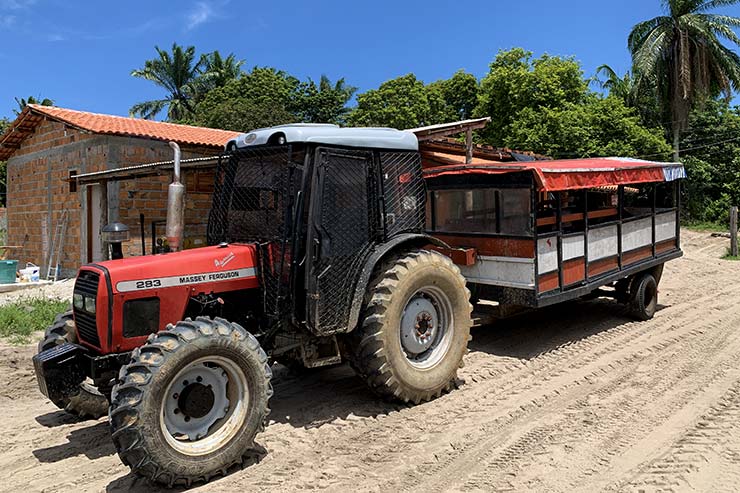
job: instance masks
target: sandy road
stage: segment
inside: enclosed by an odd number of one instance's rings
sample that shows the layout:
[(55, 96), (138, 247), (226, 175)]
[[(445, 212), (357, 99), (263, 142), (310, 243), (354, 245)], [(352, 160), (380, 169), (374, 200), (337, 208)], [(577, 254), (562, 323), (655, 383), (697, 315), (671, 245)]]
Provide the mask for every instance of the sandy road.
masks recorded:
[[(720, 260), (726, 242), (700, 233), (684, 232), (685, 257), (667, 264), (661, 287), (659, 312), (651, 322), (632, 322), (619, 305), (604, 300), (568, 303), (475, 330), (460, 389), (433, 402), (413, 407), (397, 406), (376, 401), (347, 367), (329, 369), (299, 380), (277, 371), (270, 426), (257, 440), (266, 452), (242, 471), (195, 489), (205, 491), (261, 490), (282, 491), (321, 489), (332, 491), (664, 491), (669, 490), (738, 491), (740, 481), (740, 263)], [(78, 422), (55, 409), (36, 389), (30, 361), (33, 347), (0, 347), (0, 410), (0, 491), (152, 491), (148, 485), (129, 474), (114, 452), (105, 420)]]

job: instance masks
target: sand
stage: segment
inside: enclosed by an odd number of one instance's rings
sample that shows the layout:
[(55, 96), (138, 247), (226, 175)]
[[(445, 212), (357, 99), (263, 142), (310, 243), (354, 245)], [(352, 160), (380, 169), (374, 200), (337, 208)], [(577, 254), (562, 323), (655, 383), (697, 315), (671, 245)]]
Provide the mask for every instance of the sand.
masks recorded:
[[(256, 440), (265, 451), (260, 461), (243, 470), (194, 489), (198, 491), (568, 491), (737, 491), (740, 477), (740, 262), (719, 260), (729, 241), (685, 230), (683, 238), (685, 257), (667, 264), (660, 288), (659, 311), (651, 322), (634, 322), (622, 307), (607, 300), (567, 303), (474, 330), (470, 353), (460, 374), (464, 382), (461, 388), (430, 403), (406, 407), (377, 401), (346, 365), (298, 378), (277, 367), (269, 426)], [(153, 491), (145, 481), (135, 478), (119, 460), (110, 439), (107, 419), (80, 422), (56, 409), (37, 389), (30, 362), (35, 347), (0, 344), (0, 438), (0, 491)]]

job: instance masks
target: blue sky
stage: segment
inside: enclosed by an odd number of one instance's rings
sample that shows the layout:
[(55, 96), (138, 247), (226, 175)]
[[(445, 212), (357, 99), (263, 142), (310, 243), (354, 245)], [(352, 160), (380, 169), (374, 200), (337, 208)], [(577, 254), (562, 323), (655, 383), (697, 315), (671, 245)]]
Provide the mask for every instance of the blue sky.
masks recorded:
[[(40, 96), (53, 98), (58, 106), (96, 112), (125, 115), (134, 103), (164, 95), (153, 83), (131, 77), (130, 71), (155, 55), (154, 46), (170, 47), (173, 42), (196, 46), (199, 53), (218, 49), (224, 54), (233, 52), (249, 66), (274, 66), (301, 78), (319, 78), (323, 72), (333, 80), (342, 76), (361, 91), (378, 86), (382, 81), (411, 72), (426, 82), (448, 77), (461, 67), (481, 78), (486, 72), (490, 61), (500, 49), (522, 46), (538, 55), (545, 53), (577, 57), (588, 77), (604, 62), (622, 74), (630, 65), (625, 39), (634, 24), (662, 13), (660, 0), (628, 0), (605, 2), (595, 0), (445, 1), (292, 1), (242, 2), (235, 0), (185, 0), (174, 2), (128, 0), (124, 2), (51, 0), (0, 0), (0, 116), (13, 116), (14, 97)], [(740, 6), (724, 9), (727, 14), (740, 16)]]

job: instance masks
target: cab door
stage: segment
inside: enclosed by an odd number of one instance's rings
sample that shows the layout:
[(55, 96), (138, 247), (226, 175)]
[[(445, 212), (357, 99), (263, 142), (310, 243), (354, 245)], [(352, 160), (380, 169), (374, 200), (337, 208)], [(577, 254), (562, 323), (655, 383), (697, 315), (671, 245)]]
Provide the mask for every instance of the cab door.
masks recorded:
[(305, 284), (307, 296), (307, 322), (312, 331), (320, 336), (343, 332), (347, 330), (351, 302), (357, 279), (372, 246), (373, 232), (378, 215), (374, 189), (375, 178), (373, 152), (365, 151), (320, 147), (315, 150), (314, 170), (307, 228), (307, 266)]

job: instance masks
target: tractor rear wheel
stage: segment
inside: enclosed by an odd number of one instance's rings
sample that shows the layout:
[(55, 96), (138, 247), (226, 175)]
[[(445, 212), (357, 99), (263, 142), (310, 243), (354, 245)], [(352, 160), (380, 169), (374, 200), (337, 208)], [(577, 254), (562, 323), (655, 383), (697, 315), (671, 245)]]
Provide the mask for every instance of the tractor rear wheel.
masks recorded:
[(264, 429), (268, 412), (268, 401), (272, 394), (270, 380), (272, 375), (266, 355), (255, 338), (240, 326), (219, 318), (213, 320), (201, 316), (195, 320), (187, 319), (149, 337), (147, 343), (133, 351), (130, 362), (120, 369), (119, 382), (113, 389), (110, 416), (113, 441), (121, 459), (132, 471), (153, 481), (171, 486), (177, 484), (188, 486), (194, 482), (206, 482), (216, 475), (226, 475), (231, 468), (241, 465), (253, 446), (256, 434)]
[(470, 335), (472, 305), (465, 280), (457, 266), (447, 257), (433, 251), (419, 250), (395, 258), (383, 265), (369, 287), (361, 324), (351, 335), (351, 364), (374, 392), (386, 399), (418, 403), (436, 398), (455, 384), (458, 368), (462, 366)]
[[(57, 407), (83, 419), (97, 419), (108, 414), (109, 399), (97, 390), (94, 386), (86, 382), (82, 382), (79, 387), (79, 392), (71, 396), (52, 401)], [(71, 310), (57, 315), (52, 325), (47, 328), (43, 340), (38, 343), (38, 353), (65, 343), (77, 343), (76, 330)]]

